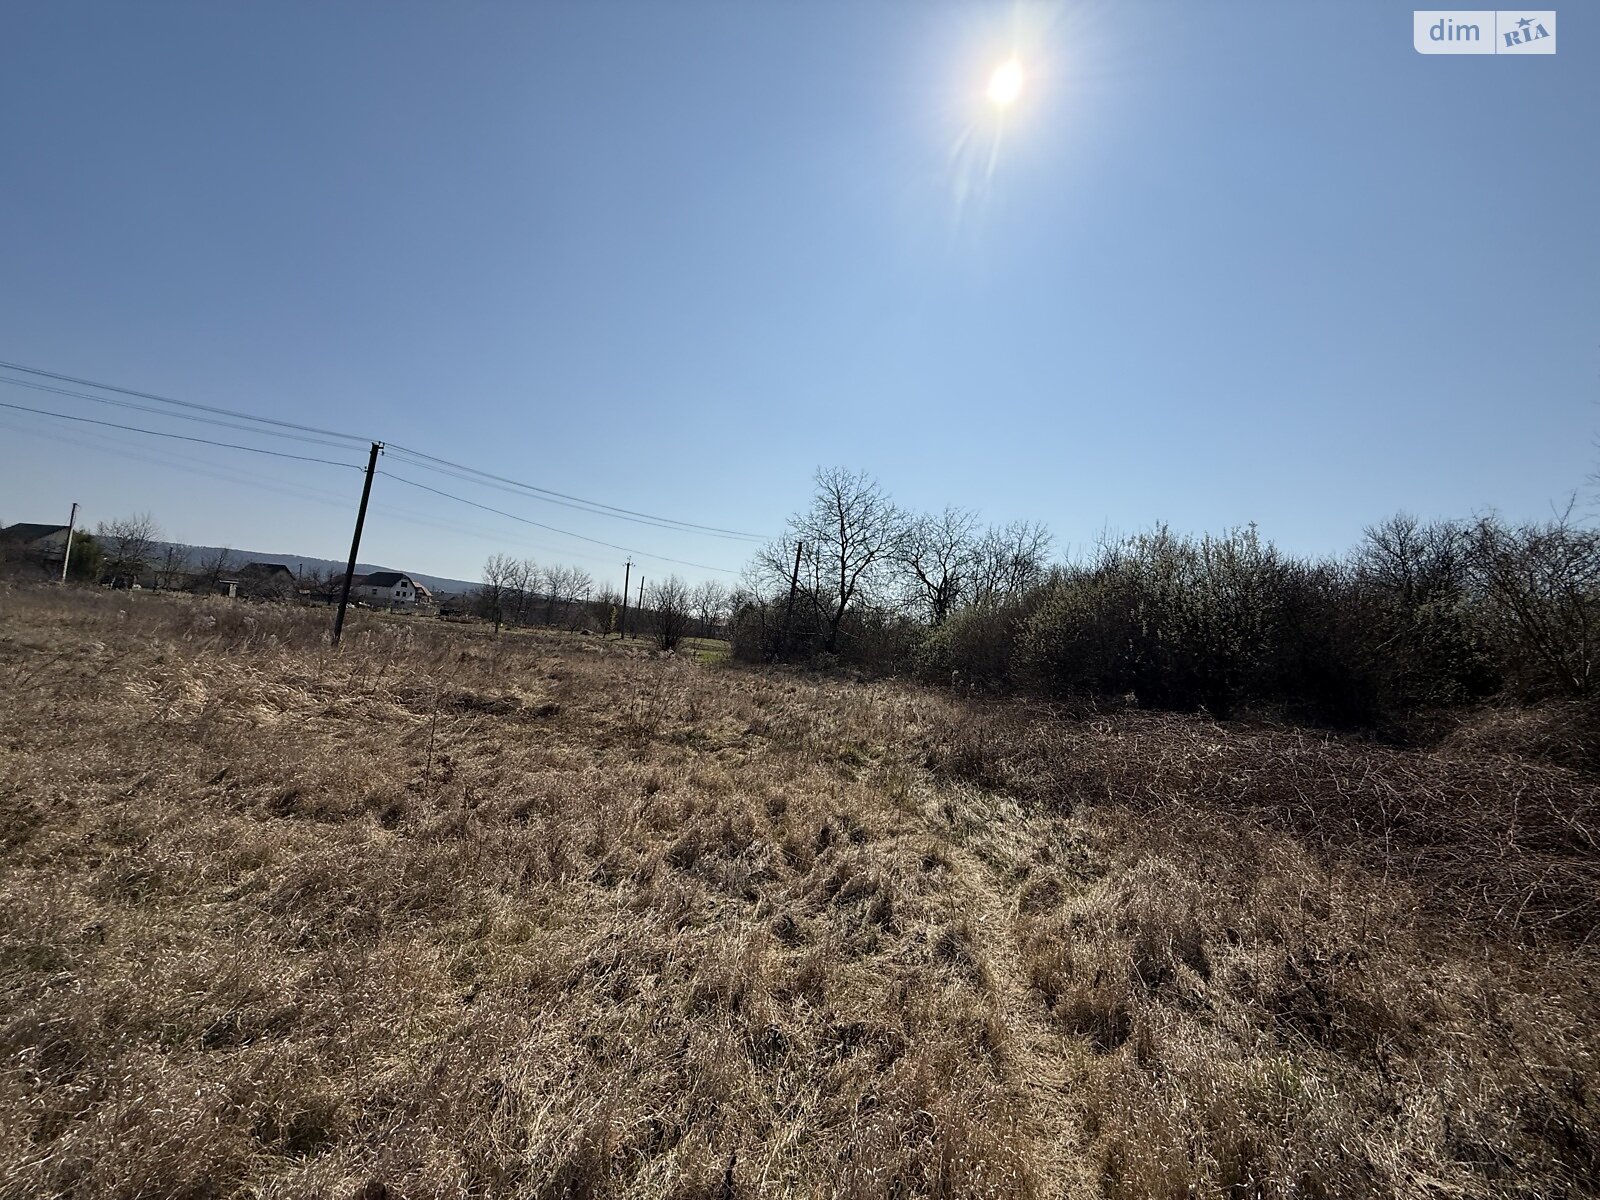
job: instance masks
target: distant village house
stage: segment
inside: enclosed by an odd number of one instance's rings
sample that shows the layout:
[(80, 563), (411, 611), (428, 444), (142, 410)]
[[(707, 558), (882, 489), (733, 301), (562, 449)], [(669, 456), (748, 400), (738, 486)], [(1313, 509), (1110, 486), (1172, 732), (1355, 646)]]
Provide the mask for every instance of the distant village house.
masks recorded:
[(428, 589), (404, 573), (380, 571), (353, 579), (351, 598), (376, 607), (406, 608), (432, 607), (432, 596)]
[(239, 591), (248, 596), (259, 598), (288, 599), (297, 596), (298, 582), (294, 573), (285, 565), (276, 563), (250, 562), (237, 572)]
[(64, 554), (69, 530), (68, 526), (30, 523), (17, 523), (0, 530), (0, 542), (13, 552), (48, 564), (52, 563), (59, 564)]

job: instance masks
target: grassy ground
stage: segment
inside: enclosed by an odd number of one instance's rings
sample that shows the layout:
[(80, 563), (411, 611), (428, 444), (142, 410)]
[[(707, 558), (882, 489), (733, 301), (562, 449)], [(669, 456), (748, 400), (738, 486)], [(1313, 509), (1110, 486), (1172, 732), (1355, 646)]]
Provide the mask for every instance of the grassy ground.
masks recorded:
[[(591, 641), (603, 642), (614, 649), (641, 656), (655, 656), (659, 646), (653, 635), (638, 633), (624, 637), (619, 634), (598, 635), (535, 625), (523, 626), (508, 626), (500, 630), (499, 636), (526, 636), (541, 640), (550, 648), (579, 649)], [(702, 663), (721, 663), (730, 657), (731, 645), (727, 640), (696, 637), (685, 637), (679, 640), (675, 653)]]
[[(729, 641), (721, 639), (684, 637), (675, 649), (678, 654), (690, 656), (701, 663), (719, 663), (729, 658), (731, 649)], [(608, 635), (607, 640), (622, 646), (651, 651), (656, 647), (655, 639), (645, 634), (624, 639), (619, 636)]]
[(340, 652), (325, 647), (323, 614), (178, 598), (10, 589), (0, 604), (0, 1197), (750, 1196), (1564, 1196), (1590, 1194), (1600, 1163), (1594, 947), (1596, 787), (1562, 771), (1480, 751), (1405, 754), (1288, 732), (1134, 714), (1111, 718), (976, 706), (940, 692), (757, 672), (593, 640), (354, 616)]

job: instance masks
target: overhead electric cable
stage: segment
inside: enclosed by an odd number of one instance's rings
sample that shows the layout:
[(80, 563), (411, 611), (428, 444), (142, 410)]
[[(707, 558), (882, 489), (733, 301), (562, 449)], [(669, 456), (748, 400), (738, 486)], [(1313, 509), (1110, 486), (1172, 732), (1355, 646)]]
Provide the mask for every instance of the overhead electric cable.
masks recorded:
[(550, 496), (614, 513), (655, 522), (669, 523), (690, 530), (717, 534), (722, 536), (767, 541), (764, 535), (694, 523), (628, 509), (578, 497), (487, 472), (391, 443), (386, 443), (387, 448), (412, 458), (426, 460), (415, 465), (436, 464), (543, 495)]
[(159, 437), (240, 450), (283, 458), (356, 469), (362, 469), (356, 464), (288, 453), (281, 451), (137, 427), (5, 402), (0, 402), (0, 408), (9, 409), (99, 426), (124, 430)]
[(416, 488), (529, 525), (619, 551), (655, 560), (694, 568), (728, 574), (738, 574), (730, 569), (658, 555), (632, 548), (611, 543), (540, 522), (459, 496), (395, 474), (385, 470), (378, 470), (379, 474)]
[[(459, 537), (473, 539), (504, 548), (507, 536), (503, 528), (497, 531), (484, 526), (471, 525), (436, 517), (424, 516), (410, 510), (372, 502), (368, 515), (400, 519), (411, 525), (422, 525), (452, 533)], [(570, 548), (559, 548), (535, 541), (524, 541), (518, 538), (517, 551), (535, 551), (553, 556), (562, 561), (584, 560), (609, 567), (614, 565), (614, 555), (603, 556), (594, 551), (583, 551)]]
[(339, 449), (347, 448), (343, 444), (323, 438), (276, 430), (258, 428), (243, 424), (185, 412), (173, 412), (127, 400), (93, 394), (0, 375), (0, 382), (47, 393), (83, 399), (167, 417), (193, 421), (265, 436), (271, 436)]
[[(175, 417), (185, 417), (243, 431), (288, 438), (341, 448), (341, 443), (316, 440), (329, 437), (356, 444), (368, 443), (370, 438), (249, 413), (216, 405), (198, 403), (113, 384), (104, 383), (0, 359), (1, 368), (47, 379), (129, 396), (198, 413), (207, 413), (255, 424), (241, 425), (154, 408), (0, 375), (0, 382)], [(411, 465), (484, 486), (493, 486), (587, 513), (684, 533), (756, 542), (769, 540), (763, 535), (692, 522), (595, 501), (496, 474), (390, 443), (389, 448)], [(107, 422), (97, 422), (109, 427), (265, 453), (278, 453), (254, 447), (191, 438)], [(95, 423), (90, 419), (10, 404), (18, 410)], [(281, 456), (322, 463), (330, 460), (285, 454)], [(294, 430), (307, 438), (279, 430)], [(271, 426), (275, 429), (261, 429), (254, 426)]]
[(762, 541), (754, 535), (710, 531), (705, 528), (669, 518), (656, 519), (605, 510), (610, 506), (591, 507), (591, 503), (556, 499), (528, 485), (496, 482), (497, 477), (469, 469), (460, 470), (419, 461), (406, 454), (401, 454), (399, 461), (467, 482), (589, 514), (670, 531), (737, 541)]
[(181, 407), (273, 425), (306, 433), (338, 438), (365, 444), (369, 442), (368, 438), (267, 417), (263, 417), (222, 407), (202, 404), (110, 384), (79, 378), (7, 361), (0, 361), (0, 367), (63, 382), (86, 386)]
[(237, 466), (184, 453), (177, 449), (133, 444), (131, 440), (91, 430), (70, 430), (62, 428), (36, 428), (0, 418), (0, 427), (14, 432), (116, 457), (120, 461), (140, 462), (183, 472), (185, 478), (206, 477), (230, 484), (261, 488), (279, 495), (347, 509), (348, 499), (278, 477), (257, 474)]

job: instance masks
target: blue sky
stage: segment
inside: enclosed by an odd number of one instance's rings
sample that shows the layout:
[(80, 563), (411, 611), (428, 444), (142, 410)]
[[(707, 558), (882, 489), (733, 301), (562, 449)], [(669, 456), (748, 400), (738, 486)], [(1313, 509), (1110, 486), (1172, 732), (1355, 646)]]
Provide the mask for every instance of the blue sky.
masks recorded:
[[(1409, 7), (1378, 3), (1007, 4), (576, 1), (537, 4), (17, 3), (0, 20), (0, 359), (384, 440), (584, 498), (704, 524), (776, 534), (822, 464), (868, 469), (906, 506), (968, 505), (994, 520), (1043, 519), (1066, 548), (1163, 520), (1190, 531), (1248, 523), (1295, 552), (1337, 551), (1386, 514), (1547, 516), (1594, 469), (1600, 414), (1600, 12), (1562, 7), (1555, 57), (1417, 56)], [(73, 499), (94, 520), (147, 509), (176, 540), (343, 557), (360, 482), (356, 471), (143, 437), (0, 409), (0, 521), (63, 519)], [(379, 478), (362, 558), (469, 579), (497, 549), (620, 576), (620, 554)], [(602, 541), (732, 570), (747, 558), (744, 543), (628, 525), (390, 463), (399, 474)], [(0, 400), (224, 439), (231, 433), (0, 384)], [(982, 99), (990, 70), (1013, 51), (1028, 73), (1021, 103), (1000, 117)]]

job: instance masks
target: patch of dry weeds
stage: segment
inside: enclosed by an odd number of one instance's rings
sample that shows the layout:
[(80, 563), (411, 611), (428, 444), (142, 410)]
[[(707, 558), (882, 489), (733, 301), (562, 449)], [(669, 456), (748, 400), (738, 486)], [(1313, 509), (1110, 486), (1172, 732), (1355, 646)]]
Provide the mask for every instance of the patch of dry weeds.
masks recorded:
[(15, 589), (0, 594), (0, 1105), (0, 1196), (839, 1196), (1585, 1195), (1597, 1174), (1592, 924), (1595, 787), (1561, 768), (1457, 750), (1430, 756), (1198, 720), (986, 709), (921, 689), (713, 666), (606, 642), (355, 616), (340, 652), (325, 645), (323, 613), (176, 598)]

